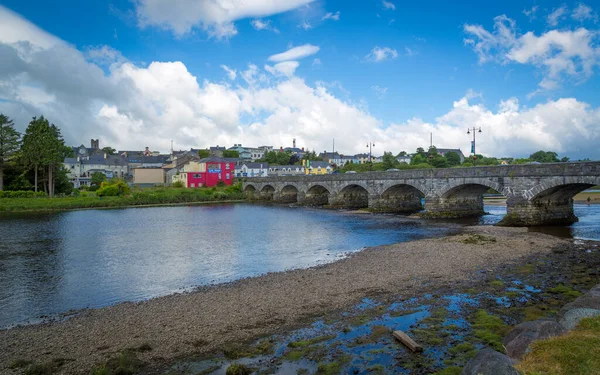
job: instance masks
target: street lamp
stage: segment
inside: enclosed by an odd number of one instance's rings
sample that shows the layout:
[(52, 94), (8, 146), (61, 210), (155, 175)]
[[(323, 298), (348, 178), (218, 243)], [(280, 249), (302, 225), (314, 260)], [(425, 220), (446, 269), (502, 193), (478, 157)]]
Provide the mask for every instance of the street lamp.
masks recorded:
[(367, 142), (369, 143), (365, 146), (369, 148), (369, 158), (370, 170), (372, 170), (372, 147), (375, 147), (375, 144), (372, 142)]
[(476, 133), (480, 133), (482, 132), (481, 127), (478, 128), (474, 127), (472, 128), (468, 128), (467, 133), (468, 134), (470, 134), (472, 129), (473, 135), (473, 140), (471, 146), (471, 151), (473, 154), (473, 163), (475, 166), (476, 154)]

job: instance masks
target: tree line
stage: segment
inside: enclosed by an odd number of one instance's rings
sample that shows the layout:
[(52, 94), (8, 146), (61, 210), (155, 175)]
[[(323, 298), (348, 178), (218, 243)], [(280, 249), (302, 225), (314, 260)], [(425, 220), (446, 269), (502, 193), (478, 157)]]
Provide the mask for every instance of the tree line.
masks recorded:
[(51, 197), (58, 193), (67, 194), (71, 192), (73, 187), (67, 176), (67, 172), (63, 166), (64, 158), (73, 156), (73, 149), (65, 145), (60, 129), (42, 116), (33, 118), (29, 123), (23, 135), (15, 129), (14, 121), (3, 114), (0, 114), (0, 190), (24, 190), (43, 191)]

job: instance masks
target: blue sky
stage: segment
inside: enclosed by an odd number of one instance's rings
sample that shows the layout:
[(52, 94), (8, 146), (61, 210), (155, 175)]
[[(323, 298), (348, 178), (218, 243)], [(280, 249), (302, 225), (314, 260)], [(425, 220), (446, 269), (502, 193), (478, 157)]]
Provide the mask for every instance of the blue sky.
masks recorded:
[[(330, 147), (332, 137), (344, 153), (360, 152), (369, 139), (380, 145), (377, 151), (411, 151), (427, 144), (431, 131), (437, 146), (470, 149), (466, 127), (483, 126), (479, 151), (492, 156), (523, 156), (543, 147), (574, 157), (600, 157), (596, 146), (600, 137), (599, 76), (600, 50), (598, 40), (600, 6), (597, 1), (577, 2), (550, 1), (460, 2), (432, 1), (428, 2), (296, 0), (280, 1), (185, 0), (89, 1), (64, 0), (53, 2), (0, 0), (0, 17), (13, 19), (12, 36), (0, 41), (20, 54), (23, 63), (0, 73), (0, 111), (14, 118), (23, 129), (29, 117), (42, 113), (63, 128), (68, 142), (81, 143), (95, 136), (115, 147), (151, 148), (166, 151), (172, 138), (179, 147), (203, 147), (218, 143), (231, 144), (289, 146), (293, 137), (304, 147), (319, 150)], [(61, 41), (42, 48), (46, 61), (60, 69), (70, 66), (63, 79), (45, 76), (53, 69), (41, 73), (27, 56), (21, 44), (43, 45), (44, 37)], [(269, 57), (296, 47), (300, 56), (288, 60), (270, 61)], [(60, 60), (72, 54), (75, 58)]]

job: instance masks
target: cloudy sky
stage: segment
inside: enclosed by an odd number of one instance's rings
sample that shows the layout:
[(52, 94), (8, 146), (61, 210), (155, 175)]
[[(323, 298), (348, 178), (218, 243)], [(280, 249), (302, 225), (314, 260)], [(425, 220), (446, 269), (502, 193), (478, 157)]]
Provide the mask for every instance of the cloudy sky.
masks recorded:
[(334, 137), (336, 150), (349, 154), (366, 151), (366, 142), (376, 142), (375, 153), (409, 151), (428, 146), (430, 132), (437, 147), (470, 149), (469, 127), (482, 127), (477, 139), (479, 153), (496, 156), (526, 156), (539, 149), (553, 150), (573, 158), (600, 158), (600, 6), (597, 0), (583, 2), (541, 1), (451, 2), (439, 0), (406, 3), (395, 0), (128, 0), (80, 1), (0, 0), (0, 112), (14, 118), (19, 129), (23, 131), (31, 117), (42, 114), (61, 127), (68, 144), (81, 144), (95, 138), (118, 149), (152, 149), (167, 152), (173, 139), (176, 149), (231, 144), (289, 146), (296, 137), (298, 146), (317, 151), (331, 150)]

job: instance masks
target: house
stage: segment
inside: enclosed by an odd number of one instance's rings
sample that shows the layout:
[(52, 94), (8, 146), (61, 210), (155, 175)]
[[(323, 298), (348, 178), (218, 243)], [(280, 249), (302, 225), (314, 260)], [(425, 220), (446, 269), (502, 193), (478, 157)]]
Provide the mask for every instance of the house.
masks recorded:
[(279, 165), (275, 166), (270, 166), (268, 171), (269, 175), (281, 176), (285, 176), (304, 175), (305, 173), (305, 168), (301, 165)]
[(338, 166), (343, 166), (349, 163), (356, 164), (360, 164), (360, 161), (356, 156), (352, 155), (347, 155), (349, 156), (342, 155), (341, 158), (341, 164)]
[(131, 155), (127, 156), (127, 161), (129, 172), (128, 178), (133, 180), (133, 170), (137, 168), (161, 168), (167, 161), (171, 157), (168, 155), (146, 156), (142, 155), (138, 155), (132, 156)]
[(465, 159), (465, 157), (461, 150), (459, 149), (449, 149), (437, 148), (437, 153), (442, 156), (447, 156), (445, 155), (451, 152), (454, 152), (458, 154), (460, 158), (460, 162), (463, 163)]
[(137, 167), (133, 169), (133, 185), (144, 185), (149, 186), (160, 185), (165, 183), (165, 170), (161, 167)]
[(209, 147), (209, 151), (211, 155), (219, 157), (223, 157), (223, 151), (227, 150), (225, 149), (227, 148), (218, 145), (217, 146), (213, 146)]
[(186, 152), (182, 154), (177, 155), (173, 155), (172, 160), (169, 164), (166, 164), (162, 167), (165, 171), (165, 179), (168, 183), (173, 181), (173, 176), (181, 172), (186, 164), (192, 161), (199, 161), (200, 159), (197, 153), (192, 150), (190, 152)]
[(332, 165), (327, 162), (323, 161), (307, 161), (306, 165), (305, 174), (310, 175), (323, 175), (332, 173), (333, 169)]
[(186, 188), (209, 187), (214, 186), (221, 182), (227, 185), (232, 185), (235, 169), (235, 163), (229, 159), (226, 159), (215, 156), (210, 157), (194, 161), (190, 161), (183, 166), (183, 170), (173, 176), (171, 181), (174, 183), (180, 181)]
[[(369, 154), (367, 153), (360, 153), (353, 156), (358, 160), (360, 164), (364, 164), (369, 162)], [(372, 157), (372, 162), (375, 162), (375, 157)]]
[(408, 155), (400, 156), (396, 157), (396, 160), (401, 163), (405, 163), (410, 164), (411, 160), (413, 155), (412, 155), (406, 154)]
[[(63, 162), (63, 167), (67, 170), (69, 178), (75, 188), (79, 188), (82, 186), (90, 186), (91, 177), (94, 172), (98, 172), (102, 173), (108, 178), (127, 178), (129, 169), (127, 159), (116, 155), (108, 155), (105, 153), (82, 156), (77, 156), (73, 158), (65, 158)], [(78, 153), (78, 155), (84, 155), (84, 153)]]
[(288, 152), (299, 157), (300, 160), (305, 154), (304, 148), (291, 147), (287, 147), (285, 148), (280, 148), (280, 152)]
[(235, 177), (268, 177), (269, 165), (268, 163), (245, 163), (235, 168)]
[(339, 166), (342, 165), (343, 160), (340, 154), (336, 152), (324, 152), (319, 154), (319, 157), (323, 159), (323, 161)]
[[(264, 157), (266, 151), (262, 148), (250, 147), (243, 147), (242, 144), (233, 144), (235, 145), (227, 150), (233, 150), (238, 152), (239, 158), (245, 161), (255, 161)], [(269, 146), (260, 146), (263, 147), (271, 147)]]

